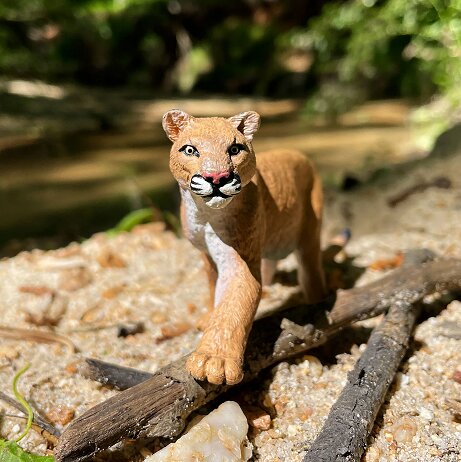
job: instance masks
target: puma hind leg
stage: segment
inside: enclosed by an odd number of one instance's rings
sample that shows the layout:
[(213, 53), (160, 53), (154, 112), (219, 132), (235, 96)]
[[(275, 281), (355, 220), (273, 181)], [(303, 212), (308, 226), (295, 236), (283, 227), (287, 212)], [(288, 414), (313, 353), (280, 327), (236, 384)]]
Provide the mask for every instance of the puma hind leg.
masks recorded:
[(276, 273), (278, 260), (272, 260), (265, 258), (263, 258), (261, 262), (261, 269), (262, 287), (271, 285), (275, 274)]
[(313, 185), (310, 195), (307, 199), (307, 208), (298, 242), (298, 246), (295, 253), (298, 261), (298, 281), (305, 296), (307, 302), (312, 303), (318, 302), (325, 298), (327, 294), (326, 285), (322, 262), (321, 245), (321, 232), (323, 199), (323, 195), (321, 182), (319, 177), (315, 175), (313, 181)]
[(326, 297), (326, 286), (322, 264), (320, 237), (320, 226), (316, 231), (309, 229), (310, 233), (305, 232), (300, 240), (298, 247), (295, 253), (298, 261), (298, 281), (301, 288), (308, 303), (315, 303), (320, 301)]

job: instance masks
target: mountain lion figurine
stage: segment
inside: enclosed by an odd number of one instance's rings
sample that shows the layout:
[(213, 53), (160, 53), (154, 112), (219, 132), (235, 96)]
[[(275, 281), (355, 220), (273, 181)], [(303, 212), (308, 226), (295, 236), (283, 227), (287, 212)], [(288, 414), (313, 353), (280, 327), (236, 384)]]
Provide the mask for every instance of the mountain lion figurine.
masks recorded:
[(170, 156), (170, 170), (180, 186), (182, 227), (185, 235), (204, 256), (214, 308), (210, 313), (200, 344), (188, 359), (186, 367), (195, 378), (215, 384), (236, 384), (243, 379), (242, 365), (247, 340), (260, 299), (262, 286), (270, 284), (278, 261), (294, 251), (298, 260), (298, 280), (308, 302), (313, 303), (325, 298), (326, 290), (321, 262), (320, 233), (323, 196), (321, 182), (310, 161), (299, 151), (276, 149), (255, 155), (252, 145), (253, 137), (260, 125), (260, 115), (252, 111), (244, 112), (229, 118), (196, 118), (180, 110), (171, 110), (163, 116), (163, 127), (172, 144)]

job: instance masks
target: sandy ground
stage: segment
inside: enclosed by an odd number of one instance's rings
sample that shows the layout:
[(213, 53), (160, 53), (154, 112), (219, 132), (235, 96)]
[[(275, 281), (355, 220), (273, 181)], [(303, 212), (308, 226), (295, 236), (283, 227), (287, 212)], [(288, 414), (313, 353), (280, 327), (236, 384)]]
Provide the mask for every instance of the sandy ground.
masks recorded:
[[(36, 410), (62, 429), (72, 418), (117, 392), (79, 376), (76, 366), (80, 358), (90, 356), (149, 371), (153, 371), (190, 351), (201, 335), (193, 326), (205, 309), (207, 302), (206, 280), (200, 258), (190, 244), (163, 230), (161, 224), (151, 224), (112, 238), (99, 234), (84, 242), (51, 252), (33, 251), (0, 262), (0, 303), (1, 323), (11, 335), (12, 328), (39, 329), (64, 335), (66, 342), (45, 344), (4, 338), (6, 334), (0, 332), (0, 389), (9, 392), (14, 372), (29, 361), (32, 365), (19, 386)], [(460, 154), (427, 161), (352, 192), (328, 195), (325, 220), (325, 241), (338, 230), (350, 226), (353, 236), (346, 249), (361, 285), (383, 276), (387, 272), (372, 270), (369, 265), (377, 260), (394, 257), (398, 252), (417, 247), (427, 247), (442, 255), (461, 258), (461, 158)], [(450, 410), (447, 399), (461, 399), (461, 302), (452, 302), (441, 314), (427, 319), (417, 327), (413, 344), (394, 382), (373, 430), (364, 460), (368, 462), (389, 461), (457, 461), (461, 459), (461, 424)], [(237, 398), (246, 399), (266, 410), (271, 416), (271, 427), (264, 431), (251, 430), (250, 439), (254, 447), (254, 461), (301, 461), (306, 449), (318, 433), (356, 360), (365, 347), (366, 337), (362, 333), (376, 321), (367, 321), (357, 331), (353, 341), (335, 342), (334, 348), (324, 348), (291, 362), (285, 362), (261, 375), (259, 382), (236, 392)], [(393, 208), (386, 202), (413, 186), (442, 175), (452, 181), (449, 189), (431, 188), (412, 194)], [(20, 433), (24, 421), (12, 417), (16, 411), (0, 403), (0, 409), (5, 413), (0, 423), (1, 437), (13, 439)], [(277, 283), (268, 289), (261, 308), (277, 305), (296, 289)], [(43, 437), (32, 430), (22, 444), (29, 450), (42, 453), (48, 448)], [(143, 323), (144, 332), (124, 337), (119, 335), (120, 327)], [(142, 455), (134, 445), (128, 445), (129, 460), (142, 460)], [(292, 263), (290, 259), (284, 265), (288, 269)]]

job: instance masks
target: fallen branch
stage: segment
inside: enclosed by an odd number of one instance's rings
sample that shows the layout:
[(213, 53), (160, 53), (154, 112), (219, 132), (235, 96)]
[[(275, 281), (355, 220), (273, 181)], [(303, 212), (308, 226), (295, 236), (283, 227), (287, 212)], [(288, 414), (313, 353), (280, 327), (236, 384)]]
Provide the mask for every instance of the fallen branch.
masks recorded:
[[(461, 261), (450, 259), (396, 269), (392, 274), (364, 287), (339, 292), (337, 299), (329, 313), (326, 305), (300, 306), (281, 311), (255, 322), (247, 347), (245, 361), (245, 382), (254, 379), (262, 369), (324, 343), (330, 337), (356, 321), (375, 316), (386, 311), (389, 307), (403, 302), (410, 305), (421, 300), (426, 295), (439, 291), (461, 289)], [(218, 386), (194, 380), (184, 369), (187, 356), (161, 369), (150, 378), (93, 407), (72, 422), (63, 433), (55, 453), (58, 462), (74, 462), (86, 460), (100, 450), (107, 448), (124, 438), (151, 437), (173, 437), (181, 432), (189, 414), (228, 389), (225, 385)], [(284, 330), (281, 326), (283, 322), (288, 329)]]
[(373, 332), (368, 342), (367, 348), (357, 362), (354, 368), (348, 375), (348, 381), (332, 408), (324, 426), (304, 457), (303, 462), (359, 462), (366, 447), (367, 438), (373, 426), (377, 414), (384, 400), (385, 396), (408, 346), (410, 337), (418, 310), (417, 305), (402, 301), (393, 305), (383, 321)]
[(444, 176), (441, 176), (436, 178), (431, 181), (423, 182), (419, 182), (393, 197), (389, 198), (387, 202), (390, 207), (395, 207), (400, 203), (404, 201), (409, 197), (416, 193), (422, 192), (429, 188), (434, 187), (444, 189), (448, 189), (452, 187), (452, 183), (450, 179)]

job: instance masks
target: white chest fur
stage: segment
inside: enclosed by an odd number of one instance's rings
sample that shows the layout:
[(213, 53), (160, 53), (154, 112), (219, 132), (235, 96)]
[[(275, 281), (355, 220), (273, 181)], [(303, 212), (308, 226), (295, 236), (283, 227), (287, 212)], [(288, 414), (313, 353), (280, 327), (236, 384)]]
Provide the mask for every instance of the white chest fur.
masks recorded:
[(197, 248), (203, 251), (206, 251), (205, 236), (205, 229), (207, 221), (203, 211), (199, 209), (190, 191), (180, 187), (180, 191), (182, 199), (182, 205), (184, 210), (183, 219), (186, 223), (183, 223), (183, 229), (185, 230), (186, 236)]
[(183, 224), (186, 232), (187, 237), (195, 247), (209, 255), (216, 265), (218, 272), (218, 276), (215, 297), (215, 303), (219, 302), (229, 278), (234, 274), (236, 265), (236, 251), (229, 246), (218, 236), (210, 223), (210, 214), (218, 212), (207, 208), (207, 205), (199, 206), (189, 190), (185, 190), (181, 189), (184, 211), (183, 219), (187, 222)]
[(183, 220), (185, 220), (184, 227), (187, 237), (198, 249), (208, 253), (218, 266), (223, 266), (223, 254), (225, 259), (232, 250), (229, 246), (222, 241), (221, 237), (217, 235), (211, 223), (217, 218), (213, 215), (221, 212), (210, 208), (204, 204), (200, 204), (201, 198), (194, 198), (193, 194), (188, 190), (181, 189), (184, 211)]

